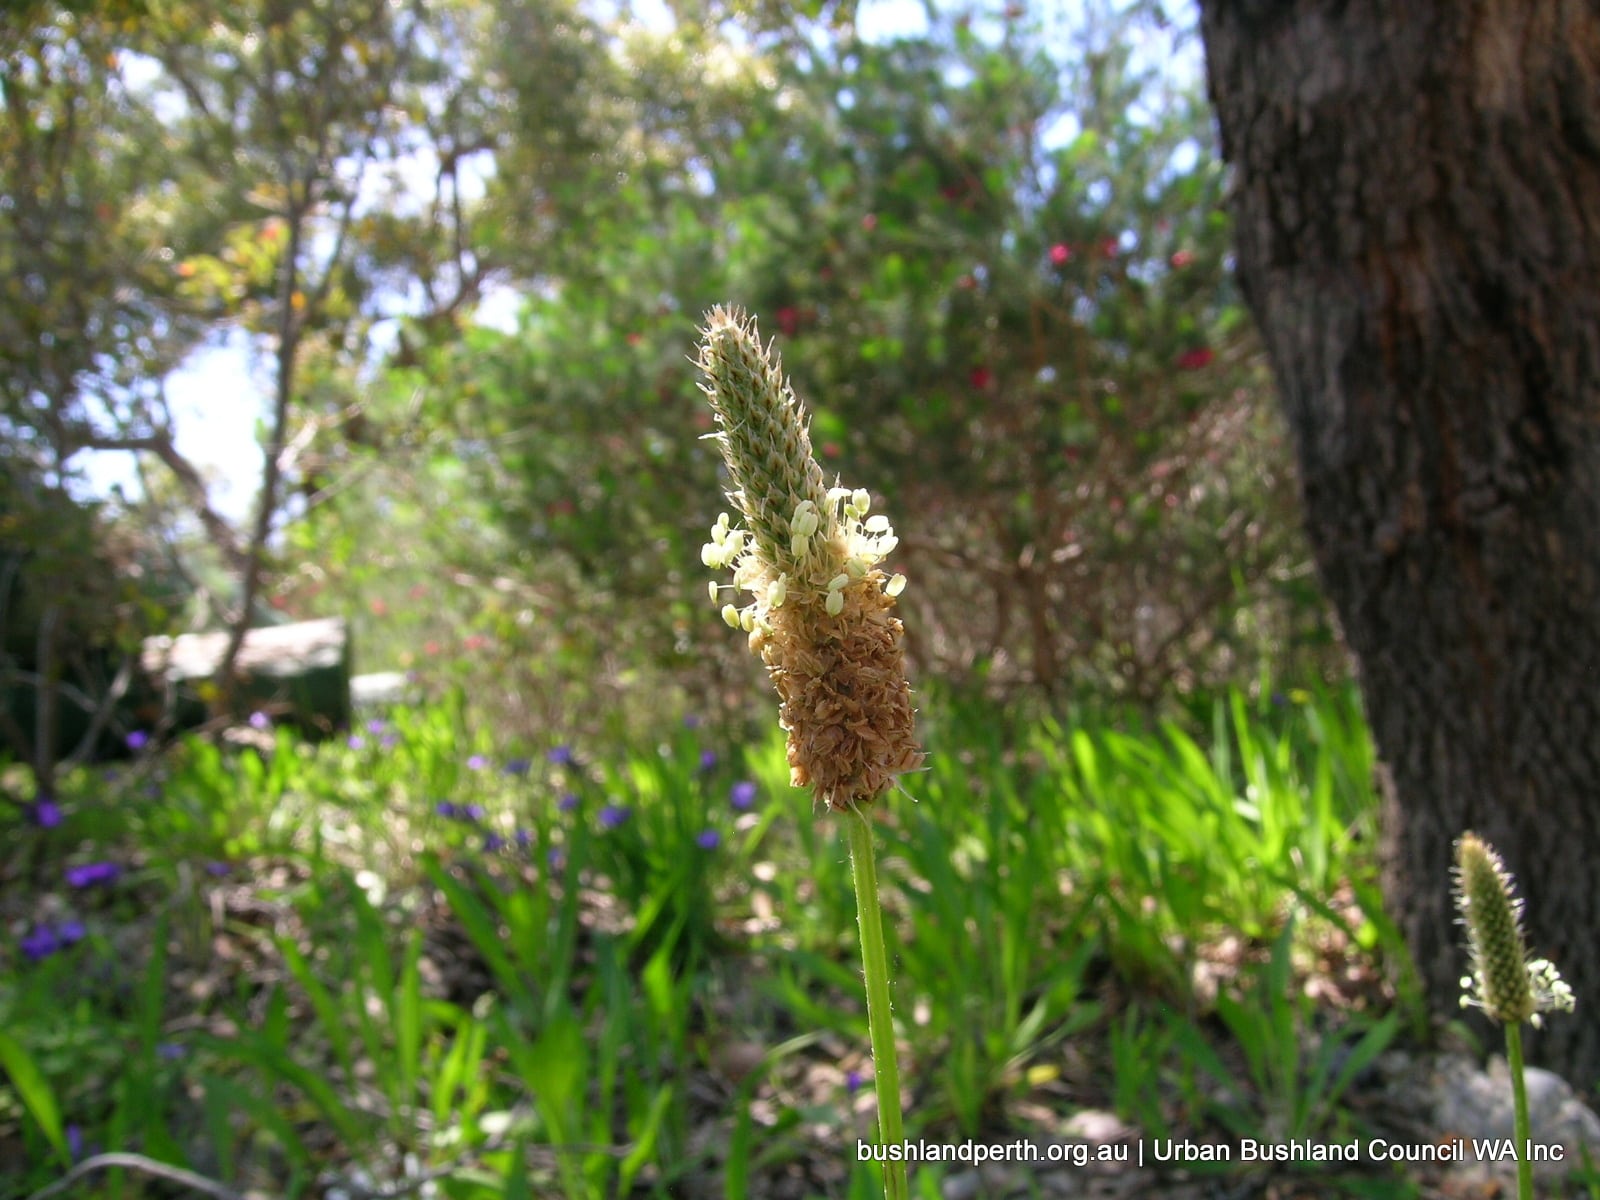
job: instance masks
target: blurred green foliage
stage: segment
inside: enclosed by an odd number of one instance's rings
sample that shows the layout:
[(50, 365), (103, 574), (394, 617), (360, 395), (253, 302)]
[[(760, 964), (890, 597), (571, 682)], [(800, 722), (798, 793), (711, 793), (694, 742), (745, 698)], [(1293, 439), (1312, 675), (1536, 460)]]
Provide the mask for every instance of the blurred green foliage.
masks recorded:
[[(234, 610), (250, 559), (173, 450), (161, 378), (197, 344), (233, 335), (262, 355), (288, 393), (269, 522), (263, 599), (288, 616), (352, 615), (365, 668), (416, 670), (425, 684), (466, 683), (487, 720), (523, 730), (638, 723), (677, 694), (707, 712), (748, 716), (754, 673), (707, 608), (696, 548), (720, 507), (718, 469), (689, 357), (709, 304), (739, 303), (758, 315), (811, 409), (824, 468), (873, 491), (900, 531), (908, 643), (919, 676), (1000, 695), (1126, 697), (1148, 706), (1273, 669), (1295, 679), (1342, 669), (1297, 528), (1292, 474), (1257, 347), (1230, 276), (1222, 187), (1189, 29), (1149, 2), (1042, 9), (964, 3), (889, 35), (860, 36), (854, 5), (676, 4), (669, 22), (555, 0), (260, 3), (218, 14), (174, 3), (17, 10), (6, 84), (7, 186), (8, 442), (63, 487), (87, 446), (117, 445), (146, 457), (147, 491), (115, 511), (158, 535), (206, 600), (193, 614), (212, 623)], [(93, 98), (96, 125), (64, 119)]]
[[(1292, 678), (1341, 669), (1297, 529), (1293, 480), (1261, 357), (1230, 277), (1222, 182), (1198, 85), (1156, 69), (1187, 35), (1101, 4), (1068, 28), (1035, 16), (956, 10), (924, 34), (867, 42), (845, 27), (740, 38), (723, 29), (608, 29), (563, 12), (577, 43), (551, 64), (535, 53), (553, 31), (524, 8), (497, 28), (497, 51), (513, 106), (477, 225), (519, 301), (514, 329), (471, 326), (428, 341), (419, 329), (375, 384), (374, 419), (427, 432), (428, 454), (408, 459), (433, 494), (391, 477), (377, 519), (449, 520), (445, 552), (472, 590), (451, 610), (495, 646), (490, 674), (465, 668), (511, 706), (504, 719), (585, 723), (600, 711), (648, 707), (657, 688), (684, 689), (704, 706), (748, 712), (749, 671), (706, 605), (697, 548), (720, 507), (716, 456), (697, 438), (711, 428), (689, 361), (704, 308), (725, 300), (756, 312), (813, 413), (813, 438), (827, 470), (873, 490), (901, 533), (908, 640), (920, 675), (1003, 694), (1128, 696), (1144, 703), (1254, 677), (1269, 660)], [(352, 495), (303, 536), (306, 553), (373, 520), (372, 498)], [(422, 560), (389, 545), (361, 560), (403, 576)], [(568, 129), (551, 113), (581, 97), (585, 122)], [(550, 694), (559, 680), (560, 710), (531, 713), (529, 694)], [(409, 607), (390, 590), (385, 621)]]
[[(247, 1189), (293, 1196), (436, 1179), (444, 1197), (774, 1194), (800, 1172), (808, 1195), (849, 1195), (847, 1147), (873, 1127), (851, 1077), (870, 1074), (848, 863), (840, 830), (792, 787), (777, 731), (745, 743), (678, 720), (672, 736), (607, 748), (490, 738), (470, 730), (465, 696), (371, 713), (347, 740), (310, 745), (279, 729), (257, 748), (224, 751), (194, 735), (114, 772), (81, 768), (62, 779), (63, 824), (43, 830), (1, 813), (0, 971), (0, 1193), (27, 1195), (96, 1147), (136, 1152)], [(1073, 1108), (1114, 1108), (1149, 1135), (1342, 1138), (1364, 1118), (1347, 1095), (1362, 1064), (1397, 1035), (1401, 1013), (1378, 956), (1395, 945), (1374, 891), (1372, 755), (1352, 689), (1253, 701), (1237, 691), (1209, 705), (1189, 731), (1084, 708), (1069, 713), (1070, 736), (1049, 720), (1012, 722), (990, 704), (934, 697), (927, 718), (942, 750), (883, 811), (881, 869), (913, 1138), (1052, 1136)], [(159, 1194), (141, 1174), (128, 1172), (128, 1195)], [(1310, 1011), (1309, 980), (1328, 1002)]]

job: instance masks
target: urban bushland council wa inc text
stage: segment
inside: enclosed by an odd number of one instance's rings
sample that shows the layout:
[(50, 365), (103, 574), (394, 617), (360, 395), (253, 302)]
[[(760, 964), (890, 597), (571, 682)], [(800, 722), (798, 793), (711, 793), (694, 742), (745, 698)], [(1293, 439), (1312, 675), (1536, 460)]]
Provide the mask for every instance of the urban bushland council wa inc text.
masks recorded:
[[(886, 1146), (857, 1140), (857, 1161), (920, 1163), (955, 1162), (974, 1164), (993, 1162), (1096, 1164), (1274, 1163), (1295, 1162), (1402, 1162), (1406, 1163), (1507, 1162), (1518, 1159), (1515, 1140), (1446, 1138), (1435, 1142), (1404, 1143), (1372, 1138), (1364, 1142), (1328, 1143), (1305, 1140), (1270, 1142), (1243, 1139), (1237, 1144), (1181, 1141), (1172, 1139), (1109, 1143), (1093, 1146), (1083, 1143), (1046, 1143), (1025, 1140), (995, 1144), (968, 1142), (953, 1143), (909, 1139)], [(1567, 1154), (1564, 1144), (1529, 1142), (1524, 1149), (1529, 1162), (1563, 1162)]]

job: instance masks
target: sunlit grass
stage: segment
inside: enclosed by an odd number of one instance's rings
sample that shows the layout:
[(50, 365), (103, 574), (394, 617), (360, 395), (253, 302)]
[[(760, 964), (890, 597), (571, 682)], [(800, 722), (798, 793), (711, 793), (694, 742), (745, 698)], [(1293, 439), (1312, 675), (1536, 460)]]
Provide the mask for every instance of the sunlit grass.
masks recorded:
[[(868, 1181), (849, 1153), (872, 1122), (855, 1104), (852, 1081), (870, 1076), (846, 846), (788, 780), (781, 741), (741, 746), (687, 725), (657, 746), (495, 745), (469, 732), (460, 702), (393, 713), (318, 747), (279, 734), (269, 754), (186, 742), (114, 773), (86, 772), (68, 782), (61, 828), (8, 827), (11, 935), (0, 947), (0, 1026), (10, 1038), (0, 1089), (0, 1193), (27, 1195), (94, 1150), (123, 1150), (292, 1196), (337, 1178), (386, 1182), (432, 1172), (444, 1196), (759, 1193), (761, 1173), (818, 1159)], [(949, 1139), (1025, 1128), (1062, 1080), (1155, 1135), (1180, 1126), (1330, 1136), (1348, 1127), (1338, 1104), (1353, 1070), (1397, 1033), (1373, 1011), (1336, 1038), (1309, 1038), (1310, 1008), (1287, 1000), (1286, 980), (1322, 938), (1366, 955), (1384, 939), (1373, 888), (1370, 750), (1350, 694), (1224, 697), (1201, 724), (1116, 727), (1091, 712), (1011, 726), (980, 705), (929, 700), (930, 761), (882, 822), (880, 863), (910, 1135)], [(84, 936), (45, 953), (24, 954), (22, 938), (80, 921)], [(115, 861), (118, 876), (73, 888), (66, 865)]]

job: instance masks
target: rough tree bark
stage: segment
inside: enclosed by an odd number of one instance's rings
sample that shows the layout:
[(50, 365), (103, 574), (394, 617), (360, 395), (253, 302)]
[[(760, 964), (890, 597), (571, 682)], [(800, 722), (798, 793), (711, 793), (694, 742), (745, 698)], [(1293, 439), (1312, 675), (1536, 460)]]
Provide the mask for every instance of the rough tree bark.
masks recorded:
[(1300, 460), (1306, 519), (1323, 579), (1355, 656), (1388, 791), (1384, 854), (1387, 894), (1438, 1015), (1453, 1014), (1464, 963), (1449, 895), (1452, 840), (1470, 827), (1498, 846), (1525, 889), (1532, 949), (1555, 960), (1577, 993), (1578, 1013), (1550, 1020), (1533, 1056), (1589, 1091), (1600, 1081), (1600, 595), (1600, 6), (1590, 0), (1201, 0), (1208, 81), (1234, 183), (1239, 278), (1265, 337)]

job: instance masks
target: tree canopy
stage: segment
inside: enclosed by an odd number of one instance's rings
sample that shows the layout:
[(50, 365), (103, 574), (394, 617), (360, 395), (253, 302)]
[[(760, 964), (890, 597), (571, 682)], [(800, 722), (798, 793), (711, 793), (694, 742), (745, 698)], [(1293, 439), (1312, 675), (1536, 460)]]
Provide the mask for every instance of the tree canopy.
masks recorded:
[[(1250, 674), (1272, 653), (1318, 657), (1329, 643), (1292, 520), (1292, 477), (1263, 388), (1262, 362), (1229, 275), (1229, 229), (1199, 81), (1162, 68), (1193, 36), (1151, 6), (1089, 5), (1078, 20), (969, 5), (897, 37), (860, 38), (852, 8), (680, 7), (663, 23), (557, 2), (263, 3), (218, 13), (185, 2), (37, 7), (13, 15), (6, 102), (8, 437), (52, 486), (65, 488), (84, 449), (134, 452), (161, 478), (122, 515), (170, 526), (181, 498), (188, 573), (223, 580), (204, 619), (241, 633), (267, 609), (308, 617), (355, 607), (369, 665), (423, 667), (427, 644), (495, 643), (519, 666), (499, 692), (527, 697), (531, 677), (555, 674), (599, 713), (643, 680), (673, 679), (710, 703), (737, 674), (706, 617), (695, 554), (717, 484), (688, 356), (702, 312), (718, 301), (746, 306), (780, 342), (828, 469), (878, 492), (902, 528), (913, 655), (930, 679), (1060, 696), (1104, 688), (1144, 702)], [(242, 334), (270, 385), (256, 520), (236, 529), (213, 510), (201, 474), (176, 451), (162, 382), (191, 350)]]

